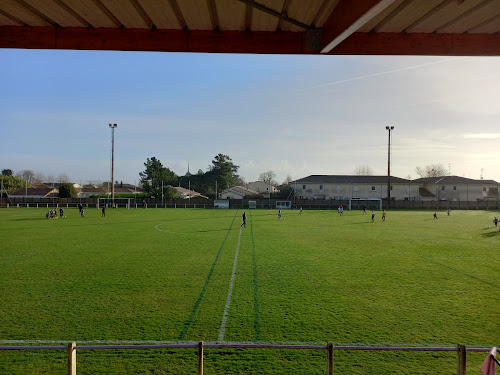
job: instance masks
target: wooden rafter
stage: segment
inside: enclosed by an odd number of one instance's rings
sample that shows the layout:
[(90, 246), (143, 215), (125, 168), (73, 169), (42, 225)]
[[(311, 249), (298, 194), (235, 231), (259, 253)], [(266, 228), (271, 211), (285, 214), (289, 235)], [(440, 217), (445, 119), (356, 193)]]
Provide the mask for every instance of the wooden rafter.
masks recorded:
[(25, 8), (36, 17), (46, 23), (54, 27), (58, 27), (59, 25), (54, 21), (44, 14), (29, 4), (22, 0), (15, 0), (18, 4)]
[(92, 0), (95, 5), (110, 19), (117, 28), (123, 28), (124, 26), (121, 22), (121, 21), (117, 19), (113, 13), (99, 0)]
[(90, 23), (74, 10), (61, 0), (53, 0), (57, 5), (79, 22), (84, 26), (87, 27), (94, 27)]
[(215, 0), (207, 0), (207, 5), (209, 10), (210, 18), (212, 26), (212, 30), (219, 30), (219, 21)]
[(178, 5), (176, 0), (169, 0), (169, 3), (174, 14), (175, 15), (181, 29), (186, 30), (188, 29), (188, 27), (181, 10), (180, 9)]
[(156, 27), (151, 19), (147, 13), (137, 0), (129, 0), (133, 6), (134, 8), (141, 17), (148, 27), (150, 29), (155, 29)]

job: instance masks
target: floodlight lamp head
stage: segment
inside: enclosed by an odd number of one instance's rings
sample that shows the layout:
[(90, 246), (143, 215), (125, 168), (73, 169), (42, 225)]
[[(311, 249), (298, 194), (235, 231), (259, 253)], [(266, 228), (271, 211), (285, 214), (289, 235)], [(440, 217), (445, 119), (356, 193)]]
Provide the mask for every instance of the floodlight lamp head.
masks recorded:
[(389, 130), (389, 126), (386, 126), (386, 130)]

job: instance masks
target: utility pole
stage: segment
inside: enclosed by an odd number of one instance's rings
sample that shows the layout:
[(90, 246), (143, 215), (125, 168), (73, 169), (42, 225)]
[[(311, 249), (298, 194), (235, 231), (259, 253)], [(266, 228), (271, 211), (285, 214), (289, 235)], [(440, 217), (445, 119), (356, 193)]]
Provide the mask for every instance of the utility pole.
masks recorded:
[(387, 206), (388, 210), (390, 207), (390, 203), (391, 197), (390, 193), (391, 181), (390, 168), (391, 154), (390, 149), (391, 151), (391, 131), (394, 130), (394, 126), (386, 126), (386, 130), (388, 130), (388, 173), (387, 194)]
[(109, 128), (111, 129), (112, 133), (112, 146), (111, 165), (111, 178), (112, 194), (111, 199), (112, 197), (112, 207), (114, 207), (114, 197), (115, 193), (114, 184), (114, 131), (117, 126), (117, 124), (109, 124)]

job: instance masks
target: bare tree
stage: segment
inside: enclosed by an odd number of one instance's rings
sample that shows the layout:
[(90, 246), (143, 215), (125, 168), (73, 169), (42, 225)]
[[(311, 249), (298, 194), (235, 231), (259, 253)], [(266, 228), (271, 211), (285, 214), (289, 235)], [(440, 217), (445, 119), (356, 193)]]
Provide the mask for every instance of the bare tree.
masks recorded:
[(42, 183), (46, 181), (46, 177), (43, 173), (39, 172), (36, 172), (34, 176), (34, 178), (33, 182), (38, 183)]
[(47, 176), (47, 180), (46, 182), (50, 184), (54, 184), (56, 181), (55, 177), (53, 176), (55, 175), (49, 174)]
[(25, 180), (29, 183), (30, 183), (34, 182), (34, 178), (35, 174), (34, 171), (30, 170), (22, 170), (15, 175)]
[(62, 173), (58, 175), (57, 179), (59, 183), (65, 183), (70, 182), (69, 176), (65, 173)]
[(366, 165), (362, 165), (360, 166), (356, 166), (355, 171), (355, 175), (362, 176), (372, 176), (373, 174), (373, 170), (370, 166)]
[(275, 182), (276, 174), (272, 171), (266, 171), (268, 172), (264, 172), (259, 175), (259, 181), (261, 181), (274, 185), (278, 184)]
[(441, 164), (430, 164), (432, 165), (427, 165), (423, 167), (417, 167), (416, 166), (415, 171), (421, 178), (428, 177), (438, 177), (447, 175), (447, 171), (445, 167)]
[(291, 175), (288, 174), (286, 177), (286, 179), (284, 180), (282, 185), (289, 185), (291, 184), (293, 180), (291, 176)]

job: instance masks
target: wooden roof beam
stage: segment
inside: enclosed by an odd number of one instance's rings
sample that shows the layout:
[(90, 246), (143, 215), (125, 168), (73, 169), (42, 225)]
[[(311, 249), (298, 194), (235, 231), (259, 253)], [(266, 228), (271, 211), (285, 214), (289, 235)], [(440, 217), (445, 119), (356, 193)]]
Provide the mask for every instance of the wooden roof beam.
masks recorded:
[(397, 0), (341, 0), (335, 8), (323, 27), (323, 48), (320, 53), (328, 53), (331, 51), (360, 28), (387, 8)]

